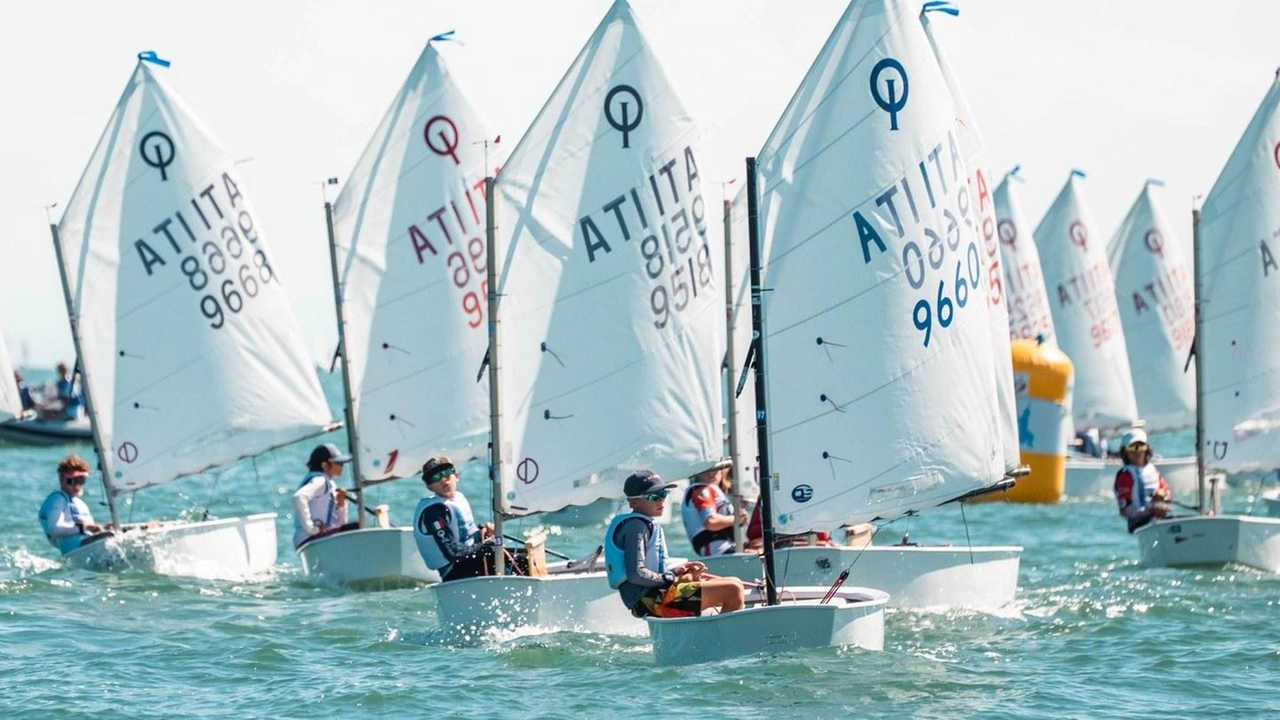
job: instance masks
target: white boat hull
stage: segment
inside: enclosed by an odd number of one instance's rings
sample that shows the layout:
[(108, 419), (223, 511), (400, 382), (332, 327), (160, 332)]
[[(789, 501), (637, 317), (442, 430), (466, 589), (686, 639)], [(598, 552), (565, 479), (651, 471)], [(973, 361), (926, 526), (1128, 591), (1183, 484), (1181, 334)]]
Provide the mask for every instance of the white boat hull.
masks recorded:
[(858, 587), (842, 588), (829, 604), (820, 604), (820, 600), (827, 591), (825, 587), (795, 587), (783, 593), (783, 603), (776, 606), (754, 605), (737, 612), (704, 615), (690, 618), (646, 618), (656, 660), (659, 665), (679, 665), (714, 661), (754, 654), (785, 652), (808, 648), (854, 646), (873, 651), (884, 650), (884, 610), (889, 597), (884, 591)]
[[(1118, 460), (1104, 461), (1100, 459), (1067, 456), (1063, 497), (1077, 499), (1103, 497), (1113, 497), (1115, 476), (1122, 466)], [(1196, 472), (1196, 457), (1157, 458), (1153, 461), (1170, 487), (1175, 498), (1193, 498), (1198, 492)]]
[(1231, 515), (1197, 516), (1156, 521), (1135, 532), (1139, 545), (1141, 563), (1146, 566), (1175, 567), (1219, 566), (1234, 563), (1274, 573), (1280, 572), (1280, 518)]
[(117, 572), (127, 569), (172, 576), (235, 580), (247, 578), (273, 569), (277, 559), (276, 513), (266, 513), (244, 517), (195, 522), (167, 521), (152, 527), (126, 527), (125, 531), (83, 546), (65, 555), (64, 560), (70, 565), (101, 572)]
[(0, 439), (10, 443), (40, 446), (47, 446), (81, 442), (92, 442), (92, 432), (90, 422), (83, 417), (72, 421), (33, 419), (17, 420), (0, 424)]
[[(982, 547), (871, 546), (862, 548), (844, 547), (800, 547), (779, 549), (774, 558), (779, 584), (784, 587), (796, 585), (828, 587), (834, 583), (843, 569), (850, 568), (850, 582), (887, 591), (889, 607), (908, 608), (946, 607), (991, 611), (1013, 602), (1016, 593), (1022, 548), (1014, 546)], [(746, 580), (758, 580), (764, 576), (760, 555), (746, 553), (700, 558), (711, 573), (736, 577)]]
[(387, 589), (439, 582), (440, 575), (426, 566), (418, 549), (411, 528), (388, 528), (373, 527), (345, 531), (313, 539), (303, 544), (298, 553), (304, 572), (308, 577), (325, 584), (336, 584), (358, 589)]
[(583, 573), (553, 573), (541, 577), (503, 576), (476, 577), (440, 583), (427, 589), (435, 595), (437, 613), (441, 627), (462, 639), (473, 639), (491, 629), (510, 629), (520, 627), (535, 627), (547, 630), (641, 635), (645, 625), (624, 606), (617, 590), (610, 588), (603, 572)]

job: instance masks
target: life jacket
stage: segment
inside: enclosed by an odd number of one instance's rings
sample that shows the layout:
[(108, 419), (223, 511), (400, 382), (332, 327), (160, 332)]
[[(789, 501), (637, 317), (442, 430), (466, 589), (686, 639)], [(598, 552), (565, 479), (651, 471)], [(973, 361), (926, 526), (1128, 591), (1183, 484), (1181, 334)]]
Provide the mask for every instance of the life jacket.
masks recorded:
[(84, 538), (83, 533), (56, 538), (52, 532), (57, 515), (52, 512), (55, 497), (61, 496), (66, 502), (71, 519), (73, 523), (82, 526), (93, 522), (87, 506), (83, 501), (60, 490), (51, 494), (42, 505), (39, 511), (38, 518), (47, 540), (64, 554), (78, 547)]
[(604, 546), (604, 552), (607, 579), (611, 588), (618, 589), (627, 579), (627, 567), (625, 561), (625, 548), (618, 542), (617, 531), (622, 523), (634, 518), (640, 518), (645, 522), (649, 530), (646, 546), (645, 565), (659, 574), (666, 571), (667, 548), (662, 527), (651, 517), (641, 513), (631, 512), (615, 516), (607, 529)]
[(687, 534), (694, 549), (700, 555), (706, 555), (704, 548), (715, 540), (723, 540), (732, 541), (734, 537), (733, 525), (714, 531), (704, 529), (701, 513), (693, 501), (695, 494), (702, 488), (710, 489), (715, 499), (715, 513), (723, 515), (734, 516), (734, 510), (731, 502), (718, 485), (711, 483), (696, 483), (689, 486), (682, 503), (682, 518)]
[(435, 505), (443, 505), (454, 518), (451, 529), (454, 543), (458, 545), (467, 546), (478, 540), (479, 529), (475, 522), (469, 502), (461, 493), (457, 493), (451, 500), (438, 495), (432, 495), (420, 501), (415, 511), (414, 536), (419, 551), (428, 567), (434, 570), (443, 570), (451, 565), (452, 561), (447, 557), (431, 529), (423, 527), (421, 520), (424, 511), (429, 507)]
[[(317, 477), (325, 477), (325, 490), (323, 494), (308, 500), (308, 511), (313, 522), (319, 520), (323, 521), (326, 528), (332, 529), (336, 504), (334, 497), (335, 484), (325, 473), (318, 471), (311, 471), (306, 474), (296, 489), (300, 489)], [(303, 526), (301, 517), (295, 513), (294, 522), (295, 527), (294, 542), (295, 548), (308, 538), (309, 534)]]
[(1153, 497), (1160, 485), (1160, 474), (1153, 463), (1149, 462), (1144, 466), (1140, 467), (1127, 463), (1122, 469), (1128, 472), (1134, 481), (1133, 496), (1133, 502), (1141, 507), (1150, 507)]

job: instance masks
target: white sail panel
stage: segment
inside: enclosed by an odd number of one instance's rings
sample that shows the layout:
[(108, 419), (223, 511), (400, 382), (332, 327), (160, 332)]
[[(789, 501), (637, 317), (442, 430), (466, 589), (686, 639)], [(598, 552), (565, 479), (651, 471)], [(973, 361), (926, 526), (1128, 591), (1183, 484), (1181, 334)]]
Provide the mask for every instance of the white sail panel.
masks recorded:
[(399, 90), (333, 206), (338, 261), (361, 477), (366, 480), (408, 476), (417, 473), (428, 457), (442, 453), (464, 457), (484, 455), (489, 433), (488, 384), (479, 373), (488, 345), (484, 177), (501, 159), (486, 129), (434, 45), (428, 44)]
[(1280, 468), (1280, 442), (1276, 441), (1280, 422), (1280, 263), (1280, 153), (1280, 115), (1280, 78), (1271, 87), (1204, 202), (1201, 216), (1198, 261), (1202, 274), (1202, 337), (1197, 360), (1203, 363), (1201, 400), (1204, 404), (1205, 461), (1209, 467), (1231, 472)]
[(1034, 232), (1059, 347), (1072, 361), (1075, 371), (1073, 418), (1077, 429), (1091, 427), (1114, 428), (1131, 425), (1138, 417), (1124, 336), (1111, 271), (1107, 262), (1105, 242), (1098, 232), (1084, 198), (1081, 177), (1074, 171)]
[(1043, 336), (1044, 342), (1056, 345), (1053, 321), (1037, 248), (1032, 235), (1032, 229), (1024, 214), (1013, 182), (1015, 175), (1009, 172), (995, 190), (994, 199), (1002, 262), (1005, 273), (1004, 287), (1009, 318), (1009, 334), (1012, 339), (1033, 339)]
[(1152, 183), (1147, 183), (1108, 245), (1107, 253), (1114, 280), (1138, 409), (1149, 431), (1177, 430), (1193, 426), (1195, 422), (1195, 386), (1194, 361), (1188, 361), (1195, 330), (1192, 268), (1173, 230), (1152, 196)]
[(22, 406), (17, 387), (13, 368), (3, 336), (0, 331), (0, 423), (13, 418), (22, 414)]
[(759, 494), (758, 461), (758, 439), (756, 415), (755, 371), (753, 367), (744, 371), (752, 340), (752, 325), (748, 215), (746, 186), (744, 182), (730, 205), (730, 221), (727, 229), (732, 255), (731, 276), (728, 280), (732, 302), (727, 310), (730, 314), (733, 337), (733, 353), (728, 359), (728, 392), (739, 393), (736, 402), (736, 412), (729, 422), (729, 432), (737, 435), (737, 452), (733, 477), (743, 497), (754, 498)]
[(716, 286), (713, 267), (723, 253), (708, 246), (705, 227), (716, 219), (702, 197), (695, 142), (697, 131), (669, 84), (626, 2), (618, 1), (611, 8), (502, 169), (498, 179), (501, 343), (504, 507), (517, 513), (551, 510), (621, 495), (623, 479), (637, 468), (650, 468), (667, 478), (683, 477), (711, 465), (722, 453), (721, 364), (724, 352), (723, 290)]
[(256, 214), (232, 160), (197, 119), (145, 64), (138, 63), (58, 226), (73, 312), (78, 316), (86, 387), (102, 445), (102, 465), (110, 491), (117, 494), (163, 483), (319, 433), (331, 417)]
[(957, 132), (967, 172), (968, 190), (967, 199), (972, 205), (972, 223), (981, 241), (983, 268), (980, 284), (987, 297), (987, 311), (994, 349), (993, 368), (1001, 410), (1001, 434), (1004, 445), (1004, 460), (1007, 472), (1021, 466), (1014, 385), (1011, 346), (1008, 332), (1009, 316), (1003, 285), (1003, 271), (990, 173), (986, 155), (986, 147), (970, 106), (955, 74), (951, 70), (932, 27), (928, 12), (921, 12), (921, 18), (925, 32), (956, 108)]
[(911, 2), (885, 0), (850, 4), (760, 154), (761, 212), (767, 292), (764, 296), (767, 401), (774, 516), (782, 533), (824, 529), (930, 507), (999, 481), (1005, 469), (991, 335), (983, 289), (985, 264), (961, 151), (954, 104)]

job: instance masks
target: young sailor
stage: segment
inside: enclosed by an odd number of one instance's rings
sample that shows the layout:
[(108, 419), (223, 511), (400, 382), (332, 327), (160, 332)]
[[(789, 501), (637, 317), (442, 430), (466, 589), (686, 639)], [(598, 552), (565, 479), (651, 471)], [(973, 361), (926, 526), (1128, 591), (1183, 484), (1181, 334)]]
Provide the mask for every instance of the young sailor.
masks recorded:
[(344, 529), (347, 524), (347, 496), (345, 490), (337, 486), (334, 480), (343, 473), (344, 465), (352, 459), (350, 455), (342, 453), (334, 443), (327, 443), (314, 448), (307, 463), (308, 471), (293, 495), (295, 530), (293, 541), (296, 549), (314, 536)]
[(57, 468), (60, 487), (46, 498), (39, 510), (39, 520), (46, 537), (52, 545), (65, 555), (83, 544), (106, 536), (110, 526), (104, 527), (95, 523), (88, 506), (81, 497), (90, 469), (86, 461), (75, 455), (70, 455), (60, 462)]
[(726, 554), (734, 552), (734, 523), (745, 525), (747, 521), (745, 510), (735, 510), (727, 494), (731, 488), (731, 475), (732, 461), (725, 458), (712, 467), (692, 477), (682, 503), (682, 517), (687, 534), (696, 554), (703, 557)]
[(420, 501), (415, 514), (414, 535), (419, 551), (428, 567), (440, 572), (442, 581), (447, 581), (490, 574), (493, 563), (494, 548), (491, 525), (477, 526), (469, 502), (457, 486), (459, 475), (455, 466), (447, 456), (437, 456), (427, 460), (422, 469), (422, 479), (432, 494)]
[(680, 617), (695, 616), (708, 609), (717, 608), (723, 613), (742, 609), (744, 601), (743, 583), (738, 578), (723, 578), (706, 573), (706, 565), (695, 561), (671, 568), (666, 565), (668, 554), (662, 527), (653, 519), (663, 514), (665, 500), (674, 484), (664, 483), (659, 475), (643, 469), (629, 476), (624, 483), (624, 491), (632, 511), (615, 517), (606, 531), (605, 542), (606, 572), (610, 587), (618, 590), (622, 601), (636, 617)]
[(1145, 431), (1134, 428), (1122, 437), (1121, 459), (1125, 464), (1117, 473), (1114, 485), (1114, 491), (1119, 507), (1120, 514), (1128, 520), (1128, 532), (1132, 533), (1155, 519), (1168, 517), (1171, 511), (1170, 503), (1173, 498), (1171, 490), (1150, 459), (1152, 452)]

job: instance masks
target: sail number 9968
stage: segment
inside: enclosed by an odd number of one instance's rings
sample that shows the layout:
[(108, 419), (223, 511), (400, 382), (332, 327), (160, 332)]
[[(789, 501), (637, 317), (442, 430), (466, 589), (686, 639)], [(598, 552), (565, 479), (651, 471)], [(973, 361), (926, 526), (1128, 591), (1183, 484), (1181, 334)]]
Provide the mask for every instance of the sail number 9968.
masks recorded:
[(198, 247), (198, 254), (184, 257), (179, 267), (192, 290), (201, 295), (199, 305), (201, 312), (215, 330), (224, 327), (228, 314), (241, 313), (247, 301), (258, 296), (263, 286), (274, 280), (274, 274), (265, 252), (255, 247), (258, 237), (252, 218), (247, 211), (241, 211), (234, 224), (224, 226), (220, 233), (222, 244), (212, 240), (205, 241)]

